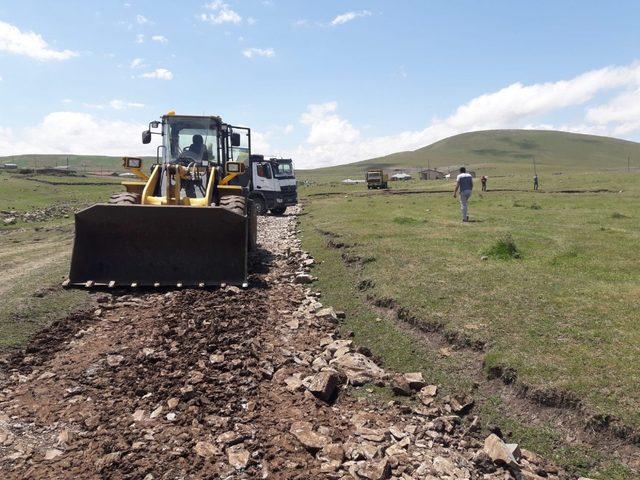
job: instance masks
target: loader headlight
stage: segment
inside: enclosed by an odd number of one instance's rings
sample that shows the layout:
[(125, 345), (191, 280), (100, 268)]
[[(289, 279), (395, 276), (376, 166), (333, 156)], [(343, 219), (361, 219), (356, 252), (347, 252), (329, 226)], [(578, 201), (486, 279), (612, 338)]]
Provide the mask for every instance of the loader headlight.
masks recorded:
[(244, 171), (244, 164), (240, 162), (227, 162), (226, 167), (227, 173), (243, 173)]
[(127, 168), (140, 168), (142, 164), (142, 160), (139, 158), (135, 158), (125, 157), (124, 160), (124, 164), (123, 166)]

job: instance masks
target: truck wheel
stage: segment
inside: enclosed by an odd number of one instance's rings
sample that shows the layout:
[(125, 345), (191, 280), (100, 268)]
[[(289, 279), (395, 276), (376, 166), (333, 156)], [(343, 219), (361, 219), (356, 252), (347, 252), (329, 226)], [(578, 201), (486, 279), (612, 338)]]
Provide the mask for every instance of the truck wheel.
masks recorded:
[(264, 201), (261, 197), (257, 196), (254, 196), (250, 199), (254, 202), (257, 215), (266, 215), (267, 211), (266, 205)]
[(284, 214), (286, 210), (287, 207), (285, 206), (280, 206), (272, 209), (269, 211), (274, 215), (275, 215), (279, 216)]
[(136, 204), (140, 204), (141, 200), (140, 195), (126, 192), (122, 192), (124, 193), (119, 193), (111, 195), (108, 202), (110, 204), (120, 204), (118, 205), (127, 204), (131, 205)]

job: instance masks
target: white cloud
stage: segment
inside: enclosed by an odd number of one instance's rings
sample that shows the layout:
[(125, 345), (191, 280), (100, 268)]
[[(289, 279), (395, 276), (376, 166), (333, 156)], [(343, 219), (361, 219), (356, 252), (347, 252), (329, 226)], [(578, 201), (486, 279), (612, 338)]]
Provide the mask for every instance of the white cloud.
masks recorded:
[(257, 20), (252, 17), (248, 17), (247, 20), (247, 24), (251, 26), (251, 25), (255, 25), (257, 22)]
[(40, 61), (57, 60), (65, 60), (77, 56), (79, 53), (69, 50), (57, 50), (53, 48), (38, 34), (34, 32), (23, 32), (17, 27), (5, 22), (0, 21), (0, 51), (4, 51), (18, 55), (24, 55)]
[(73, 102), (74, 101), (68, 98), (64, 98), (66, 99), (62, 99), (61, 102), (65, 104), (69, 104)]
[(341, 14), (335, 17), (330, 23), (331, 26), (335, 26), (347, 23), (357, 18), (371, 16), (371, 12), (367, 10), (360, 11), (352, 11)]
[(5, 155), (35, 153), (112, 155), (116, 156), (129, 155), (153, 155), (156, 147), (152, 145), (141, 145), (140, 140), (140, 133), (146, 129), (146, 125), (120, 121), (103, 120), (87, 113), (62, 111), (48, 114), (39, 124), (16, 132), (8, 128), (0, 127), (0, 155)]
[(110, 107), (117, 110), (121, 110), (129, 108), (143, 108), (145, 105), (141, 103), (137, 102), (127, 102), (120, 100), (112, 100), (108, 103)]
[(174, 77), (170, 70), (163, 68), (158, 68), (151, 72), (147, 72), (140, 75), (141, 78), (152, 78), (166, 80), (170, 80)]
[(290, 124), (287, 124), (283, 129), (283, 133), (287, 135), (293, 132), (294, 130), (294, 125)]
[(225, 24), (223, 23), (240, 24), (242, 21), (242, 17), (236, 12), (229, 7), (229, 5), (219, 0), (215, 0), (205, 5), (205, 8), (215, 11), (212, 13), (201, 13), (199, 17), (201, 21), (216, 24)]
[(144, 34), (137, 34), (135, 43), (141, 44), (144, 43), (145, 39), (145, 38)]
[(134, 69), (139, 68), (143, 68), (147, 66), (142, 58), (136, 58), (132, 60), (130, 64), (130, 68)]
[(162, 44), (166, 44), (168, 43), (168, 39), (162, 35), (155, 35), (151, 37), (152, 41), (154, 41)]
[(310, 25), (310, 22), (306, 19), (302, 19), (294, 21), (292, 25), (295, 27), (301, 28), (302, 27), (306, 27)]
[(268, 48), (264, 49), (260, 48), (248, 48), (242, 52), (245, 57), (249, 58), (262, 57), (271, 58), (275, 56), (275, 52), (273, 48)]
[(83, 103), (82, 105), (88, 108), (102, 110), (106, 108), (111, 108), (115, 110), (122, 110), (130, 108), (142, 108), (146, 105), (138, 102), (129, 102), (121, 100), (115, 99), (106, 104), (99, 104)]
[[(287, 153), (297, 159), (297, 165), (304, 168), (311, 168), (352, 162), (405, 150), (413, 150), (455, 134), (477, 130), (508, 128), (531, 128), (552, 129), (601, 135), (628, 136), (632, 134), (640, 135), (640, 62), (625, 66), (604, 68), (587, 72), (567, 80), (526, 85), (515, 83), (493, 92), (481, 95), (456, 108), (451, 114), (443, 119), (434, 119), (421, 129), (404, 131), (386, 136), (367, 137), (355, 126), (339, 115), (337, 102), (309, 105), (299, 122), (309, 129), (306, 141)], [(590, 105), (584, 112), (584, 118), (572, 123), (556, 123), (544, 117), (561, 114), (568, 108), (572, 109), (596, 102), (602, 97), (606, 97), (611, 91), (618, 91), (612, 99), (606, 99), (600, 105)]]
[(143, 25), (151, 23), (146, 17), (140, 14), (139, 14), (137, 15), (136, 16), (136, 23), (140, 24), (138, 25)]
[(3, 77), (1, 75), (0, 78), (0, 82), (4, 81)]

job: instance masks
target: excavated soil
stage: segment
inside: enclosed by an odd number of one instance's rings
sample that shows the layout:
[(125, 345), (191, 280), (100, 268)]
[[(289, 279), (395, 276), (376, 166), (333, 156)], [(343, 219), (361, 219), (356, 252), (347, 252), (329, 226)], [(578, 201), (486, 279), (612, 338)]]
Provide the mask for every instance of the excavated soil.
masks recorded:
[[(470, 414), (474, 403), (468, 399), (439, 398), (436, 387), (412, 376), (409, 382), (381, 369), (348, 339), (339, 339), (336, 324), (341, 313), (322, 305), (310, 287), (313, 259), (301, 251), (296, 236), (296, 215), (260, 218), (260, 250), (248, 290), (229, 287), (213, 291), (194, 290), (120, 295), (97, 293), (95, 310), (77, 313), (39, 333), (24, 350), (0, 358), (0, 479), (84, 478), (169, 479), (211, 478), (500, 479), (569, 478), (531, 452), (508, 449), (497, 437), (484, 449), (484, 439), (476, 437), (478, 419)], [(390, 385), (410, 398), (407, 402), (383, 402), (366, 399), (372, 384)]]

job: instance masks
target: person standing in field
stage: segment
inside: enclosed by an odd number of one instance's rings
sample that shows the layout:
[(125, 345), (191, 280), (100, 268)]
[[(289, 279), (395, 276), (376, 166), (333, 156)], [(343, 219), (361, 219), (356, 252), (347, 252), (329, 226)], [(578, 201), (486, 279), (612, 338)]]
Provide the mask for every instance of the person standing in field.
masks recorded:
[(465, 167), (460, 167), (460, 173), (457, 177), (456, 184), (453, 196), (456, 198), (458, 191), (460, 194), (460, 201), (462, 217), (462, 222), (468, 222), (468, 201), (472, 193), (473, 185), (473, 178), (471, 174), (467, 173)]
[(537, 191), (539, 186), (539, 183), (537, 174), (535, 174), (533, 180), (534, 191)]
[(483, 175), (481, 178), (481, 181), (482, 191), (485, 192), (487, 191), (487, 177)]

